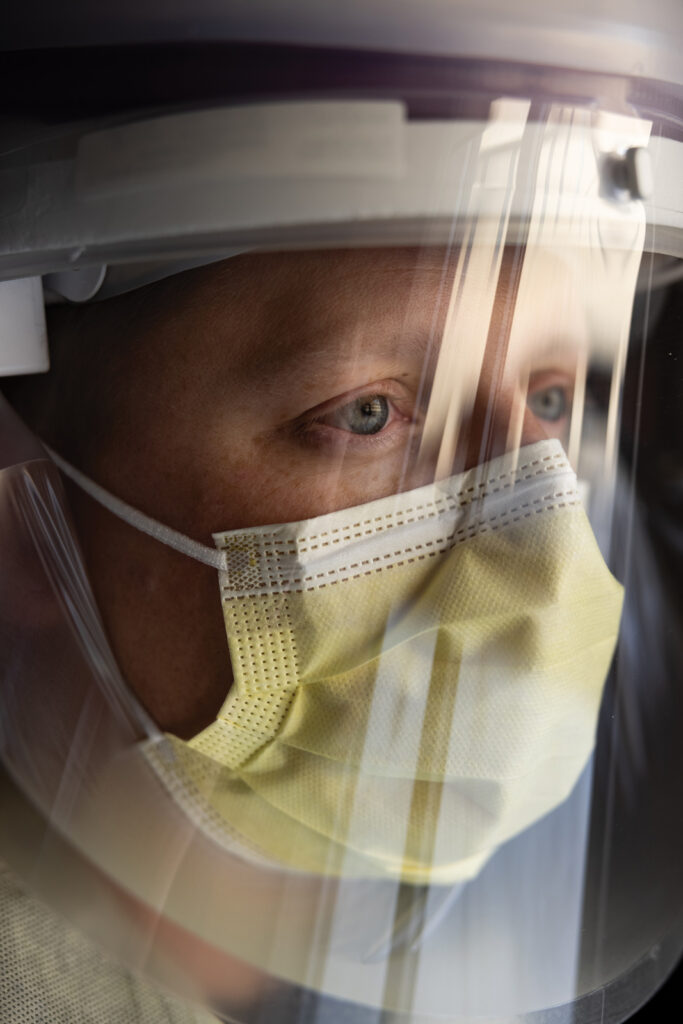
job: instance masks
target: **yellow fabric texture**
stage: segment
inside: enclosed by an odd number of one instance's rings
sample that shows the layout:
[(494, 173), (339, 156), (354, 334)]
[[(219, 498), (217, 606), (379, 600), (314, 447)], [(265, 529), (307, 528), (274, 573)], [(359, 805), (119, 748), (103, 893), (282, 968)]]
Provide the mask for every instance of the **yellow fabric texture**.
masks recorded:
[(526, 449), (516, 465), (507, 457), (435, 486), (300, 524), (220, 535), (217, 545), (240, 556), (232, 572), (221, 574), (224, 613), (235, 682), (216, 721), (188, 743), (169, 736), (170, 752), (151, 752), (156, 767), (211, 831), (290, 868), (335, 876), (390, 877), (413, 883), (461, 881), (473, 876), (499, 845), (553, 809), (569, 795), (591, 753), (602, 689), (616, 641), (623, 592), (604, 564), (576, 490), (576, 481), (559, 446), (549, 442)]

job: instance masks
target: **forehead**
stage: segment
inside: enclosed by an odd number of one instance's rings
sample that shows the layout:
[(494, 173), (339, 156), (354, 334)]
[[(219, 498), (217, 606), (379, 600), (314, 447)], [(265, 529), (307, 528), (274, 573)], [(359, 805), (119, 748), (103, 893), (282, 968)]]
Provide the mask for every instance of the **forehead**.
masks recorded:
[(171, 355), (192, 352), (198, 361), (209, 361), (217, 365), (229, 363), (233, 372), (275, 372), (296, 361), (335, 355), (360, 357), (370, 344), (375, 352), (385, 347), (388, 352), (407, 337), (424, 348), (446, 296), (448, 268), (452, 261), (443, 250), (396, 249), (378, 250), (248, 254), (190, 272), (150, 289), (153, 315), (147, 319), (146, 338), (166, 365)]
[(204, 296), (213, 291), (213, 305), (227, 301), (228, 305), (240, 304), (243, 317), (261, 325), (288, 319), (304, 324), (330, 324), (340, 317), (353, 320), (355, 313), (366, 318), (394, 311), (404, 311), (412, 306), (433, 305), (444, 280), (454, 273), (455, 258), (442, 249), (381, 249), (249, 254), (226, 261), (209, 270), (200, 285)]
[[(152, 363), (169, 366), (175, 353), (183, 366), (191, 357), (197, 369), (202, 364), (229, 371), (233, 382), (319, 365), (353, 360), (356, 364), (379, 357), (394, 361), (433, 359), (442, 341), (449, 306), (463, 299), (459, 252), (441, 247), (245, 254), (183, 275), (152, 288), (155, 314), (145, 340), (153, 345)], [(561, 342), (565, 345), (582, 334), (580, 309), (571, 275), (561, 260), (546, 256), (527, 261), (520, 280), (515, 280), (513, 268), (518, 262), (510, 251), (504, 255), (491, 320), (507, 333), (504, 343), (520, 353)], [(477, 296), (471, 292), (465, 297), (476, 306)]]

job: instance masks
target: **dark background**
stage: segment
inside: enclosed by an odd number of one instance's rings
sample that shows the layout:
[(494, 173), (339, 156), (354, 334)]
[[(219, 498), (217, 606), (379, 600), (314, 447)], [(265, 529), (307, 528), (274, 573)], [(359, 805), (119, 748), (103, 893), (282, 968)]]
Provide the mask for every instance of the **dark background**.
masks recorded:
[(634, 1024), (677, 1024), (683, 1020), (683, 962), (681, 962), (674, 973), (665, 984), (649, 1002), (629, 1020)]

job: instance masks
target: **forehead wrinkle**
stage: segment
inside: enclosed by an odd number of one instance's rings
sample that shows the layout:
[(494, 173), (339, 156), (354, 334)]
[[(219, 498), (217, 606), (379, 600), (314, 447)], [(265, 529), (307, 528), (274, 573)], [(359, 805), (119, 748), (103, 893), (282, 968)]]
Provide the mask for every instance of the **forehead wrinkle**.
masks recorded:
[[(442, 285), (444, 259), (441, 251), (398, 250), (377, 252), (357, 250), (328, 253), (249, 255), (229, 261), (210, 272), (215, 311), (214, 324), (230, 309), (229, 321), (215, 333), (222, 338), (221, 347), (233, 357), (227, 367), (232, 387), (290, 386), (297, 374), (329, 375), (353, 360), (377, 360), (399, 369), (402, 358), (414, 366), (441, 338), (430, 339)], [(222, 301), (215, 302), (217, 290)]]
[[(398, 324), (389, 312), (385, 317), (369, 311), (367, 316), (359, 315), (357, 308), (350, 307), (339, 315), (326, 317), (327, 323), (316, 318), (314, 310), (308, 310), (303, 324), (292, 320), (271, 322), (263, 332), (263, 342), (252, 349), (246, 365), (248, 379), (267, 379), (292, 378), (306, 373), (319, 375), (336, 372), (353, 364), (387, 364), (383, 375), (397, 371), (414, 372), (417, 364), (419, 370), (434, 347), (431, 331), (432, 309), (427, 307), (423, 316), (413, 327), (410, 322), (413, 318), (407, 310)], [(278, 334), (278, 327), (285, 329)]]
[[(289, 393), (293, 384), (302, 392), (325, 383), (331, 394), (321, 396), (321, 400), (334, 395), (335, 381), (340, 381), (340, 386), (351, 387), (373, 382), (371, 377), (419, 377), (426, 355), (430, 350), (430, 339), (427, 331), (414, 332), (408, 337), (393, 337), (368, 349), (361, 344), (343, 343), (347, 333), (343, 332), (331, 337), (327, 345), (314, 344), (307, 346), (304, 339), (301, 345), (280, 348), (276, 355), (267, 351), (249, 365), (248, 385), (255, 380), (273, 392)], [(368, 381), (360, 379), (362, 372), (367, 372)], [(350, 380), (354, 375), (360, 378), (355, 381)], [(346, 373), (349, 379), (343, 380)]]
[[(373, 378), (423, 375), (425, 387), (429, 388), (441, 344), (447, 302), (451, 289), (454, 258), (440, 250), (406, 251), (385, 252), (368, 251), (291, 254), (263, 258), (247, 257), (253, 269), (260, 268), (259, 273), (247, 275), (237, 318), (242, 338), (231, 372), (234, 387), (267, 389), (271, 395), (325, 389), (319, 400), (334, 396), (335, 379), (340, 379), (340, 394), (351, 376), (356, 375), (349, 388), (372, 382)], [(509, 303), (508, 254), (496, 295), (493, 317), (500, 321), (502, 309)], [(514, 300), (514, 321), (518, 322), (521, 312)], [(533, 355), (538, 356), (539, 340), (533, 339)], [(544, 353), (553, 339), (544, 339)], [(367, 366), (367, 380), (360, 379)]]

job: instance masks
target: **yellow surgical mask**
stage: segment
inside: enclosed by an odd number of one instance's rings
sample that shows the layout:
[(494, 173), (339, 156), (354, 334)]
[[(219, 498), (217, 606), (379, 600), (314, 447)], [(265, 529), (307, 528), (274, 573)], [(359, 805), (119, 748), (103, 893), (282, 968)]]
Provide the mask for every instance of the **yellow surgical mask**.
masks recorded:
[(217, 567), (234, 682), (214, 723), (187, 742), (171, 735), (145, 745), (145, 754), (165, 785), (201, 829), (243, 856), (306, 872), (336, 876), (393, 878), (412, 883), (453, 883), (473, 878), (499, 846), (566, 800), (591, 755), (603, 685), (615, 647), (623, 592), (604, 564), (580, 500), (574, 474), (558, 441), (543, 441), (431, 485), (306, 521), (214, 534), (215, 551), (179, 535), (114, 498), (55, 456), (58, 465), (89, 493), (127, 521), (188, 554)]

